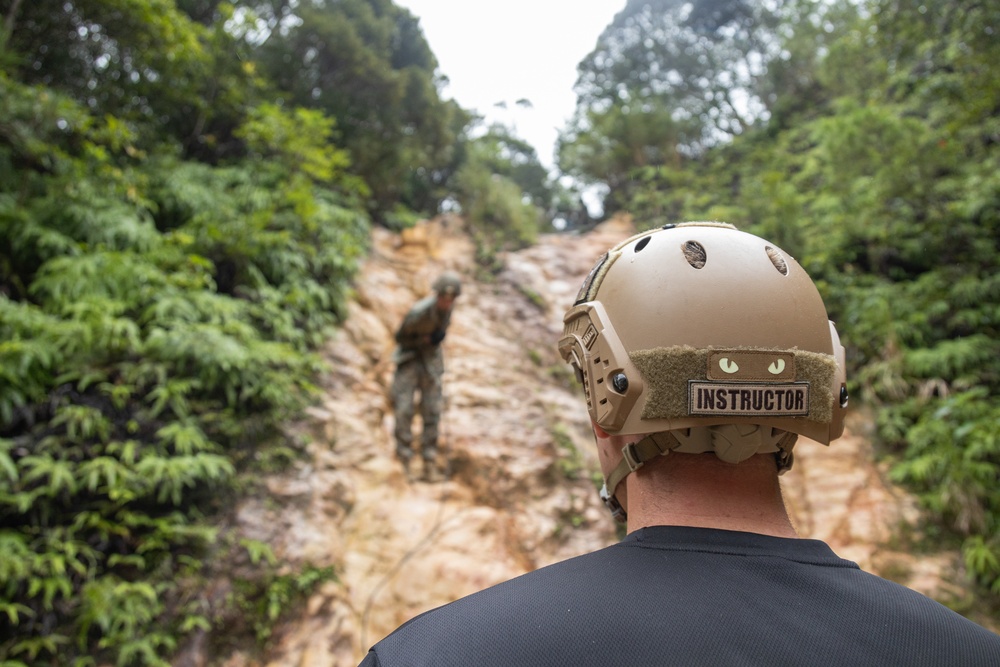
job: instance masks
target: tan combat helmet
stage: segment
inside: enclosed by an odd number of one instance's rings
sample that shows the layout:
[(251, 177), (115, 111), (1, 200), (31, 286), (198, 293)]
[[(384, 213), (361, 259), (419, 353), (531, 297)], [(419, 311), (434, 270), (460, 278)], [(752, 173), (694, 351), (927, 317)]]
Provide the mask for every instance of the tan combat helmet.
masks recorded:
[(459, 275), (452, 271), (445, 271), (433, 282), (432, 289), (439, 295), (446, 294), (450, 296), (457, 297), (461, 292), (461, 279)]
[(584, 387), (590, 418), (609, 434), (653, 434), (622, 449), (622, 460), (607, 479), (602, 496), (620, 519), (624, 515), (613, 496), (622, 479), (652, 458), (673, 451), (691, 453), (711, 452), (733, 464), (759, 453), (775, 453), (781, 472), (792, 466), (791, 450), (798, 433), (827, 445), (842, 434), (847, 402), (844, 350), (815, 285), (797, 262), (771, 243), (726, 224), (697, 222), (672, 225), (633, 236), (605, 254), (587, 277), (572, 308), (565, 315), (559, 350), (564, 360), (573, 365)]

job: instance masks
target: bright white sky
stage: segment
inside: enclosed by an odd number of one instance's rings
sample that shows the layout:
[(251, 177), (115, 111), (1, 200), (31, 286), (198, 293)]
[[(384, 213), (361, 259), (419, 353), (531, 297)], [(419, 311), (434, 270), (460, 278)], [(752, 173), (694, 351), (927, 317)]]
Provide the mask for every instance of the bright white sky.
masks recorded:
[[(595, 47), (599, 36), (626, 4), (626, 0), (504, 0), (489, 3), (472, 0), (395, 0), (396, 4), (407, 9), (419, 19), (425, 37), (439, 64), (439, 72), (451, 80), (442, 95), (485, 117), (487, 122), (498, 121), (514, 128), (516, 135), (534, 146), (542, 164), (551, 169), (554, 162), (553, 153), (558, 132), (572, 116), (576, 100), (572, 89), (577, 77), (576, 67)], [(515, 104), (521, 98), (529, 100), (533, 107), (523, 108)], [(495, 107), (499, 103), (506, 103), (506, 109)]]

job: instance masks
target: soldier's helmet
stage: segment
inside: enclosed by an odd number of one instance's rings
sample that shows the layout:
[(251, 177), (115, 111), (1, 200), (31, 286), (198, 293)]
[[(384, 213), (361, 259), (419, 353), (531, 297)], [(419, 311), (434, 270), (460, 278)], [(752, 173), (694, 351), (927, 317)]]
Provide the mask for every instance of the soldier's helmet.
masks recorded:
[(452, 271), (445, 271), (433, 282), (432, 289), (439, 295), (447, 295), (457, 297), (461, 292), (461, 279), (459, 275)]
[[(698, 453), (712, 451), (725, 461), (738, 462), (756, 453), (776, 452), (782, 469), (791, 467), (791, 448), (798, 434), (826, 444), (842, 434), (847, 401), (844, 349), (813, 281), (792, 257), (773, 244), (725, 223), (695, 223), (670, 225), (633, 236), (605, 253), (584, 281), (573, 307), (566, 313), (559, 348), (562, 358), (573, 366), (585, 390), (588, 410), (594, 422), (610, 434), (647, 434), (670, 431), (671, 451)], [(730, 425), (728, 433), (719, 434), (721, 425)]]

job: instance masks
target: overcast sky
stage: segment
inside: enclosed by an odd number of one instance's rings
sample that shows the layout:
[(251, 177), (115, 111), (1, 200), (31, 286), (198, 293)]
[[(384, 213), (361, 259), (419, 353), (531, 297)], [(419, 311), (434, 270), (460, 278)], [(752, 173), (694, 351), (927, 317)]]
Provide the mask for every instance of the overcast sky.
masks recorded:
[[(534, 145), (541, 163), (551, 168), (556, 135), (572, 115), (576, 100), (572, 89), (576, 79), (576, 65), (595, 48), (599, 35), (626, 4), (626, 0), (509, 0), (488, 3), (469, 0), (395, 0), (396, 4), (407, 9), (418, 18), (429, 45), (439, 63), (439, 71), (451, 81), (442, 95), (486, 117), (487, 121), (497, 120), (515, 128), (516, 135)], [(522, 98), (531, 101), (532, 108), (519, 108), (515, 103)], [(506, 103), (506, 110), (494, 105)]]

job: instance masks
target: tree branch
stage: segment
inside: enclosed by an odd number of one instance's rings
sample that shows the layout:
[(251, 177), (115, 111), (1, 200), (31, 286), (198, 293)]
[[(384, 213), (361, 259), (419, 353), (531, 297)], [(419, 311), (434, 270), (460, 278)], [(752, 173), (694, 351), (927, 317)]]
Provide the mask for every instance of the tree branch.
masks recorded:
[(12, 35), (14, 28), (18, 11), (22, 0), (13, 0), (7, 15), (4, 19), (3, 30), (0, 34), (0, 47), (6, 44)]

